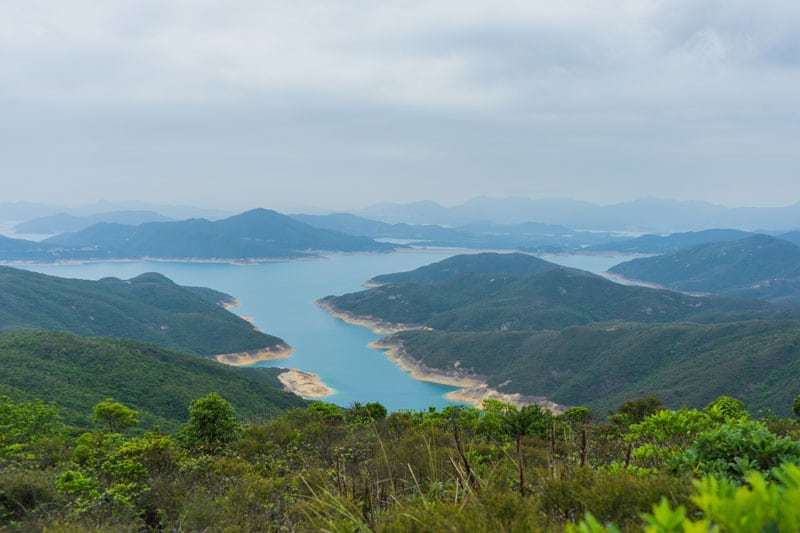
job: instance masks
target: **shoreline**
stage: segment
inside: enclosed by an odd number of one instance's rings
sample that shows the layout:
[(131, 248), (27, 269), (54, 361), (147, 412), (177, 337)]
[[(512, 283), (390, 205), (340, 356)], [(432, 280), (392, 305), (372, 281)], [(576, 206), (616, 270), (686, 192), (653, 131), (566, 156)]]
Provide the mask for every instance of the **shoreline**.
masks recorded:
[(349, 324), (367, 328), (376, 334), (384, 337), (368, 344), (369, 348), (384, 352), (384, 356), (415, 380), (449, 386), (457, 389), (444, 394), (445, 398), (452, 401), (470, 404), (480, 409), (484, 400), (491, 399), (519, 406), (534, 404), (540, 405), (555, 413), (562, 412), (563, 407), (542, 397), (527, 396), (517, 393), (504, 393), (492, 388), (480, 376), (468, 375), (457, 370), (449, 372), (431, 368), (406, 353), (400, 342), (391, 340), (385, 336), (411, 330), (431, 329), (426, 327), (401, 324), (394, 324), (370, 317), (357, 316), (338, 309), (331, 303), (319, 299), (316, 303), (333, 317)]
[(667, 290), (666, 287), (657, 284), (633, 279), (606, 271), (598, 274), (608, 280), (624, 286), (632, 286), (663, 290)]
[(329, 396), (336, 391), (323, 382), (318, 374), (297, 369), (292, 368), (280, 373), (277, 377), (282, 384), (285, 391), (295, 394), (304, 398), (321, 398)]
[(450, 400), (469, 404), (481, 409), (485, 400), (496, 400), (519, 407), (535, 404), (545, 408), (556, 414), (563, 411), (563, 407), (556, 403), (541, 397), (526, 396), (519, 393), (503, 393), (491, 387), (479, 376), (467, 375), (455, 369), (449, 372), (431, 368), (411, 356), (404, 350), (402, 343), (385, 338), (370, 343), (370, 348), (382, 351), (387, 358), (416, 380), (448, 386), (457, 388), (444, 396)]
[(237, 308), (241, 305), (239, 298), (233, 297), (232, 296), (230, 300), (220, 302), (220, 305), (226, 310), (234, 314), (249, 323), (253, 328), (255, 330), (259, 332), (264, 333), (255, 322), (255, 318), (251, 316), (247, 315), (241, 315), (233, 310)]
[(377, 335), (390, 335), (404, 331), (426, 329), (430, 329), (420, 326), (390, 323), (371, 317), (362, 317), (339, 309), (329, 302), (319, 299), (315, 303), (333, 317), (349, 324), (367, 328)]
[(249, 366), (260, 362), (267, 361), (281, 360), (289, 358), (294, 351), (293, 347), (283, 344), (274, 347), (270, 347), (259, 350), (246, 351), (237, 353), (221, 354), (210, 356), (213, 360), (226, 365), (239, 367), (244, 366)]

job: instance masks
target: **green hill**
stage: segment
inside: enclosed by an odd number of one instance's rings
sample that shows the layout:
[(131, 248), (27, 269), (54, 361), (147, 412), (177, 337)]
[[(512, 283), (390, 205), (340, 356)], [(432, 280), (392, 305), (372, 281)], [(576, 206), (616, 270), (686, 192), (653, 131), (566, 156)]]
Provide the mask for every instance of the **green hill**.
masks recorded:
[(111, 397), (141, 411), (146, 426), (158, 425), (165, 430), (173, 430), (186, 419), (188, 406), (191, 401), (215, 390), (234, 404), (241, 415), (249, 419), (266, 419), (288, 409), (306, 404), (300, 397), (281, 391), (274, 369), (240, 369), (147, 344), (117, 339), (79, 337), (68, 333), (16, 331), (0, 333), (0, 394), (20, 399), (42, 398), (59, 406), (67, 422), (82, 426), (88, 425), (92, 406), (99, 401)]
[(731, 394), (758, 408), (769, 407), (785, 411), (800, 388), (796, 383), (800, 373), (800, 316), (796, 311), (763, 302), (712, 297), (696, 297), (677, 292), (618, 284), (587, 272), (564, 268), (525, 255), (485, 254), (478, 256), (458, 256), (409, 272), (377, 277), (372, 281), (385, 283), (361, 292), (324, 299), (324, 303), (338, 311), (381, 322), (421, 326), (389, 337), (388, 344), (399, 344), (405, 354), (433, 371), (479, 377), (501, 392), (544, 398), (566, 405), (586, 404), (601, 412), (633, 397), (655, 393), (673, 405), (702, 406), (720, 394)]
[(800, 298), (800, 247), (785, 240), (764, 235), (757, 235), (743, 240), (702, 245), (668, 255), (634, 260), (618, 265), (611, 269), (612, 273), (631, 279), (655, 283), (672, 289), (689, 292), (708, 293), (764, 299), (774, 301), (795, 300)]
[(709, 243), (735, 241), (750, 237), (753, 233), (732, 229), (711, 229), (702, 231), (678, 233), (667, 235), (644, 235), (636, 238), (616, 241), (593, 246), (588, 249), (592, 251), (612, 251), (624, 253), (660, 254), (672, 253), (684, 249)]
[(800, 389), (800, 321), (752, 321), (723, 324), (599, 324), (542, 332), (466, 332), (410, 331), (400, 333), (389, 339), (400, 343), (408, 355), (435, 370), (454, 371), (456, 361), (460, 371), (483, 376), (491, 386), (503, 392), (545, 397), (563, 405), (589, 405), (595, 412), (604, 413), (628, 399), (654, 394), (671, 406), (703, 406), (721, 395), (732, 395), (744, 401), (752, 410), (771, 409), (786, 415)]
[(99, 258), (136, 258), (147, 257), (193, 259), (252, 259), (298, 257), (316, 251), (364, 252), (379, 252), (393, 249), (392, 245), (377, 242), (365, 237), (359, 237), (314, 227), (271, 210), (256, 209), (229, 218), (213, 221), (198, 219), (170, 222), (155, 222), (134, 226), (104, 223), (96, 224), (78, 232), (63, 234), (46, 240), (45, 244), (71, 249), (89, 250)]
[(326, 297), (323, 302), (340, 311), (393, 323), (410, 324), (451, 331), (556, 329), (595, 322), (616, 321), (656, 322), (689, 321), (709, 322), (758, 317), (773, 316), (778, 312), (766, 304), (711, 298), (700, 298), (669, 291), (621, 285), (587, 272), (564, 268), (533, 257), (520, 254), (480, 254), (458, 256), (409, 272), (376, 277), (371, 282), (384, 284), (368, 290), (336, 297)]
[(456, 280), (459, 276), (479, 274), (506, 275), (535, 274), (555, 269), (562, 268), (555, 264), (530, 255), (517, 253), (504, 254), (492, 253), (480, 253), (454, 256), (438, 262), (418, 268), (412, 271), (377, 276), (369, 282), (376, 285), (412, 283), (423, 284), (432, 284)]
[(93, 281), (61, 278), (8, 267), (0, 267), (0, 330), (19, 329), (36, 329), (66, 331), (81, 335), (117, 337), (155, 343), (161, 346), (201, 355), (231, 353), (286, 346), (281, 339), (259, 332), (248, 322), (223, 308), (220, 303), (228, 301), (232, 297), (209, 289), (180, 286), (160, 274), (150, 273), (126, 281), (114, 278)]

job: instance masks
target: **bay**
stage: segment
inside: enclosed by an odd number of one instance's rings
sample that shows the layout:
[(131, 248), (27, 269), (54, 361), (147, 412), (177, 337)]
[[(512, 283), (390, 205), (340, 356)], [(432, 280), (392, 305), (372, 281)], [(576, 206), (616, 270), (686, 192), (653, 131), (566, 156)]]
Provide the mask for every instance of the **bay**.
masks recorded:
[[(425, 250), (383, 254), (338, 254), (315, 259), (249, 264), (206, 263), (146, 261), (45, 265), (29, 265), (24, 268), (58, 276), (85, 279), (99, 279), (110, 276), (127, 279), (146, 272), (159, 272), (180, 284), (209, 287), (235, 296), (241, 304), (234, 311), (251, 320), (263, 331), (281, 337), (296, 349), (290, 359), (261, 363), (261, 365), (294, 368), (318, 374), (324, 383), (336, 391), (325, 400), (346, 406), (356, 402), (379, 401), (391, 410), (442, 407), (453, 403), (443, 396), (453, 388), (415, 380), (377, 351), (367, 345), (379, 337), (365, 328), (350, 325), (333, 318), (314, 303), (321, 297), (360, 290), (365, 281), (379, 274), (410, 270), (451, 256), (454, 252), (443, 250)], [(545, 258), (554, 262), (599, 273), (630, 257), (607, 255), (552, 255)]]

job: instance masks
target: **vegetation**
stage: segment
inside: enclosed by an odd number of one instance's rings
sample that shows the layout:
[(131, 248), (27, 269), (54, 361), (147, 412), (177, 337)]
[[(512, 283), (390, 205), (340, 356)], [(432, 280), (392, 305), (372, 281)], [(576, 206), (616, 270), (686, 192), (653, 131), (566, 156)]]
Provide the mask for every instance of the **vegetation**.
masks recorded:
[(12, 329), (41, 329), (72, 332), (81, 335), (119, 337), (154, 343), (164, 347), (201, 355), (232, 353), (285, 346), (281, 339), (259, 332), (253, 325), (223, 308), (219, 303), (231, 301), (231, 297), (210, 289), (179, 286), (160, 274), (148, 273), (127, 281), (111, 278), (94, 281), (61, 278), (0, 266), (0, 331)]
[(631, 397), (655, 392), (672, 406), (701, 406), (720, 394), (737, 394), (755, 409), (771, 409), (786, 414), (797, 390), (799, 335), (797, 310), (754, 301), (692, 296), (671, 291), (621, 285), (586, 272), (563, 268), (530, 256), (518, 254), (479, 254), (455, 257), (409, 272), (380, 276), (372, 280), (377, 286), (368, 290), (323, 300), (335, 308), (353, 315), (418, 327), (387, 339), (412, 358), (432, 370), (477, 376), (499, 391), (533, 397), (545, 397), (563, 405), (586, 405), (603, 412)]
[[(652, 398), (629, 402), (603, 421), (582, 407), (557, 415), (532, 407), (521, 409), (497, 402), (487, 402), (483, 411), (465, 408), (387, 414), (379, 404), (354, 405), (350, 410), (319, 402), (255, 424), (239, 418), (224, 396), (212, 393), (193, 400), (185, 424), (172, 434), (143, 430), (128, 423), (111, 427), (99, 418), (97, 426), (78, 432), (62, 424), (56, 409), (39, 401), (17, 402), (0, 397), (0, 527), (12, 531), (333, 531), (337, 532), (452, 531), (489, 532), (538, 531), (610, 532), (621, 531), (676, 532), (796, 531), (800, 522), (800, 423), (793, 419), (752, 419), (739, 401), (723, 397), (701, 410), (666, 411)], [(99, 412), (126, 413), (125, 420), (135, 420), (135, 411), (120, 403), (105, 399)]]
[(647, 393), (656, 393), (671, 406), (701, 406), (720, 394), (736, 394), (757, 410), (770, 409), (788, 415), (792, 400), (800, 391), (797, 379), (800, 374), (800, 324), (796, 321), (750, 321), (725, 324), (601, 324), (539, 332), (468, 332), (406, 331), (391, 337), (390, 342), (399, 343), (407, 354), (430, 368), (453, 371), (456, 360), (461, 371), (483, 376), (490, 385), (504, 392), (516, 392), (531, 396), (542, 396), (564, 405), (587, 405), (602, 412), (631, 397)]
[(681, 321), (718, 322), (740, 319), (788, 317), (797, 316), (793, 312), (758, 303), (716, 298), (700, 298), (669, 291), (617, 284), (602, 277), (578, 270), (561, 267), (528, 255), (487, 253), (458, 256), (409, 272), (378, 276), (369, 282), (379, 286), (361, 292), (324, 299), (336, 308), (358, 315), (375, 317), (391, 322), (414, 324), (450, 331), (557, 329), (569, 326), (616, 320), (652, 323)]
[(297, 257), (305, 255), (310, 251), (370, 252), (392, 250), (393, 246), (365, 238), (317, 228), (271, 210), (255, 209), (223, 220), (213, 221), (202, 219), (167, 222), (153, 222), (135, 226), (107, 223), (99, 223), (77, 232), (64, 234), (48, 239), (44, 243), (70, 249), (84, 249), (101, 258), (140, 258), (144, 257), (210, 259), (255, 259), (281, 257)]
[(19, 399), (45, 398), (59, 406), (64, 420), (72, 425), (88, 427), (93, 419), (101, 427), (118, 432), (135, 422), (130, 413), (103, 402), (111, 397), (137, 410), (143, 426), (150, 428), (174, 429), (185, 418), (188, 402), (200, 395), (216, 390), (231, 401), (240, 414), (250, 419), (266, 419), (288, 409), (306, 404), (299, 397), (283, 392), (276, 376), (279, 370), (234, 368), (201, 358), (131, 341), (101, 338), (85, 338), (63, 333), (18, 331), (0, 334), (0, 394)]
[(412, 284), (429, 285), (456, 281), (465, 276), (476, 275), (507, 276), (518, 276), (539, 274), (561, 268), (560, 266), (533, 256), (519, 253), (502, 254), (492, 253), (482, 253), (454, 256), (435, 263), (418, 268), (412, 271), (381, 275), (370, 280), (371, 284), (384, 285)]
[(337, 309), (359, 316), (373, 317), (388, 322), (419, 325), (445, 331), (497, 331), (559, 329), (571, 326), (611, 321), (628, 321), (655, 323), (680, 321), (717, 322), (751, 318), (780, 316), (783, 312), (765, 304), (713, 298), (700, 298), (669, 291), (621, 285), (587, 272), (559, 267), (536, 258), (517, 254), (479, 254), (475, 256), (458, 256), (411, 272), (377, 277), (372, 281), (383, 285), (364, 291), (322, 300)]
[(785, 240), (762, 235), (740, 240), (702, 245), (668, 255), (638, 259), (615, 266), (610, 272), (627, 278), (655, 283), (672, 289), (690, 292), (710, 293), (778, 302), (795, 302), (800, 296), (800, 247)]

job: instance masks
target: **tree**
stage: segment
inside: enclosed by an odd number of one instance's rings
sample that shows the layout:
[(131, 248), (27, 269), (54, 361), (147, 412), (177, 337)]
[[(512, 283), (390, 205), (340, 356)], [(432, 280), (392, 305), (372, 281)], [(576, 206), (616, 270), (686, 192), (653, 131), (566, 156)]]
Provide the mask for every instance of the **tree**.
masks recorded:
[(679, 459), (677, 466), (687, 468), (690, 472), (727, 478), (741, 482), (749, 472), (758, 471), (770, 476), (772, 470), (785, 463), (800, 464), (800, 443), (789, 438), (776, 435), (769, 431), (763, 422), (744, 419), (737, 419), (712, 428), (698, 435), (694, 442)]
[(580, 466), (585, 466), (588, 460), (587, 425), (591, 422), (592, 416), (591, 410), (586, 407), (579, 406), (569, 408), (559, 417), (566, 422), (573, 430), (579, 432), (580, 436)]
[(217, 453), (236, 440), (240, 431), (240, 427), (233, 406), (217, 393), (213, 392), (204, 397), (193, 401), (190, 408), (189, 422), (181, 429), (181, 437), (185, 445), (198, 448), (209, 453)]
[(618, 408), (617, 413), (609, 417), (613, 422), (626, 427), (642, 421), (649, 416), (664, 409), (663, 403), (656, 396), (648, 396), (643, 398), (626, 401)]
[(103, 427), (108, 431), (114, 433), (120, 433), (139, 424), (139, 413), (128, 407), (111, 399), (107, 399), (95, 404), (93, 411), (93, 419), (95, 423)]
[(714, 419), (722, 421), (729, 421), (744, 418), (748, 416), (744, 403), (737, 399), (727, 396), (721, 396), (705, 407), (705, 412), (711, 415)]
[(505, 431), (515, 442), (520, 490), (520, 494), (525, 497), (524, 457), (522, 447), (522, 442), (524, 437), (534, 435), (545, 436), (551, 421), (551, 415), (545, 411), (538, 405), (529, 405), (519, 409), (512, 405), (509, 405), (503, 416), (503, 424)]
[[(648, 396), (643, 398), (626, 401), (618, 408), (617, 412), (611, 415), (609, 419), (623, 434), (632, 425), (640, 423), (651, 415), (664, 410), (663, 404), (656, 396)], [(624, 463), (626, 467), (630, 464), (632, 458), (633, 446), (633, 442), (628, 442)]]
[(378, 421), (386, 418), (387, 414), (387, 409), (381, 404), (377, 402), (370, 402), (362, 405), (360, 402), (355, 402), (350, 409), (350, 415), (353, 419), (369, 421)]
[(800, 418), (800, 396), (797, 396), (794, 401), (793, 403), (792, 410), (795, 417)]

